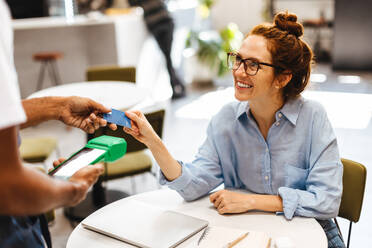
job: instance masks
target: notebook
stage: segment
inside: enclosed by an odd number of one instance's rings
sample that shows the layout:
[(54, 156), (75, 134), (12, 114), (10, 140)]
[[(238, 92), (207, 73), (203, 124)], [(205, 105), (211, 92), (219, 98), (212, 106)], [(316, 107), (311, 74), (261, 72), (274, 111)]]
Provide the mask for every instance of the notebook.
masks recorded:
[(243, 238), (232, 247), (234, 248), (271, 248), (271, 239), (266, 233), (262, 232), (250, 231), (248, 230), (231, 228), (216, 226), (209, 226), (202, 235), (199, 240), (199, 244), (198, 248), (228, 248), (228, 246), (241, 237)]
[(207, 226), (208, 226), (208, 221), (197, 218), (172, 211), (165, 210), (134, 200), (127, 200), (124, 204), (120, 203), (117, 207), (104, 208), (97, 211), (81, 222), (83, 227), (103, 234), (139, 247), (148, 248), (163, 248), (174, 247), (181, 243)]

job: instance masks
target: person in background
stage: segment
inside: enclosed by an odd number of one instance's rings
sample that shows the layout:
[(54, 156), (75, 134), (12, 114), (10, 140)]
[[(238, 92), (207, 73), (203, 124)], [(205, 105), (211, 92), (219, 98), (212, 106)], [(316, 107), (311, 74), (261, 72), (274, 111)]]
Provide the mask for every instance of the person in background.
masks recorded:
[[(34, 169), (22, 165), (18, 150), (21, 141), (17, 129), (32, 126), (47, 120), (59, 120), (68, 125), (79, 128), (92, 134), (98, 128), (108, 123), (97, 115), (111, 111), (98, 103), (86, 98), (74, 97), (52, 97), (38, 98), (21, 101), (13, 59), (13, 37), (10, 14), (4, 0), (0, 0), (0, 22), (2, 26), (0, 30), (0, 150), (1, 157), (0, 164), (0, 248), (25, 248), (51, 247), (51, 242), (46, 221), (42, 214), (52, 209), (64, 206), (74, 206), (84, 199), (90, 187), (104, 170), (103, 166), (99, 164), (84, 167), (73, 175), (68, 181), (54, 179)], [(116, 125), (110, 125), (111, 129), (117, 129)]]
[[(340, 159), (337, 140), (324, 108), (319, 103), (301, 97), (301, 93), (308, 84), (313, 56), (311, 48), (302, 40), (303, 26), (297, 22), (297, 15), (279, 12), (275, 17), (273, 24), (262, 24), (255, 27), (245, 38), (238, 52), (228, 54), (228, 63), (233, 72), (235, 97), (238, 101), (226, 105), (211, 120), (208, 127), (206, 140), (199, 150), (194, 161), (188, 164), (174, 159), (141, 112), (128, 110), (127, 115), (132, 121), (132, 129), (123, 129), (150, 149), (161, 169), (160, 182), (175, 190), (188, 202), (204, 196), (223, 183), (226, 189), (212, 193), (209, 197), (211, 202), (220, 214), (239, 213), (255, 210), (283, 213), (285, 218), (290, 220), (295, 216), (311, 217), (317, 219), (328, 237), (328, 247), (345, 248), (337, 228), (332, 219), (337, 216), (341, 200), (343, 167)], [(229, 189), (248, 190), (250, 194)]]
[(86, 14), (92, 11), (102, 11), (109, 7), (112, 3), (112, 0), (76, 0), (78, 10), (79, 14)]
[(132, 6), (139, 6), (143, 8), (145, 21), (149, 32), (153, 34), (161, 50), (165, 57), (166, 61), (167, 69), (170, 77), (170, 81), (173, 91), (172, 99), (184, 97), (186, 92), (184, 84), (177, 74), (173, 66), (171, 56), (171, 52), (173, 36), (174, 24), (173, 20), (168, 11), (166, 6), (162, 0), (128, 0), (128, 3)]

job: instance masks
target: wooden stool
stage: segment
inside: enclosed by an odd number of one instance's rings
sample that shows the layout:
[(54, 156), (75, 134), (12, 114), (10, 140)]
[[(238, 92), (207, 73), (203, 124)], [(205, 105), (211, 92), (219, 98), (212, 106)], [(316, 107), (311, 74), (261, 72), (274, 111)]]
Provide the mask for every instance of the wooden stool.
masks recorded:
[(42, 89), (43, 80), (44, 80), (45, 69), (48, 67), (49, 69), (49, 74), (51, 79), (55, 86), (61, 84), (61, 81), (57, 66), (56, 65), (56, 60), (62, 58), (63, 54), (59, 52), (38, 52), (40, 53), (33, 54), (33, 58), (35, 61), (39, 61), (41, 62), (41, 66), (39, 74), (37, 88), (36, 90), (38, 91)]

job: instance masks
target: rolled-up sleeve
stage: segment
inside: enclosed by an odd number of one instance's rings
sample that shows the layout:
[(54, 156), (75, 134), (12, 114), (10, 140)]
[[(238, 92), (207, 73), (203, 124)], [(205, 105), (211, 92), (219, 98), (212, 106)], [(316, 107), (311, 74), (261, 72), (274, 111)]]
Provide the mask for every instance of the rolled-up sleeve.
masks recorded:
[(342, 185), (343, 167), (340, 159), (337, 142), (334, 132), (324, 109), (320, 113), (318, 112), (314, 118), (311, 133), (312, 137), (309, 158), (309, 171), (305, 181), (306, 190), (287, 187), (279, 187), (278, 192), (283, 201), (283, 208), (286, 219), (292, 219), (295, 215), (299, 216), (312, 217), (319, 219), (329, 219), (337, 216), (341, 200), (342, 192)]
[(181, 176), (171, 182), (167, 180), (160, 170), (160, 174), (159, 181), (161, 185), (166, 185), (175, 190), (187, 201), (191, 201), (199, 198), (205, 195), (218, 186), (223, 183), (222, 171), (219, 158), (213, 138), (212, 120), (208, 127), (206, 140), (200, 148), (194, 161), (190, 163), (186, 163), (179, 161), (181, 165), (182, 171)]

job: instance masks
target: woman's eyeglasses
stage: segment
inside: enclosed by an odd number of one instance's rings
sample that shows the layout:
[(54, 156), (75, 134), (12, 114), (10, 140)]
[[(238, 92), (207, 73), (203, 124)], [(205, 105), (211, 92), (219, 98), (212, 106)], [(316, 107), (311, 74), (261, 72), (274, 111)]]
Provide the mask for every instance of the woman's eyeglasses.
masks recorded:
[(260, 62), (258, 60), (250, 58), (246, 59), (241, 58), (238, 54), (230, 52), (231, 53), (227, 53), (227, 60), (228, 68), (233, 70), (237, 70), (240, 66), (242, 62), (243, 63), (245, 72), (249, 75), (252, 76), (256, 75), (259, 69), (261, 69), (261, 65), (269, 66), (274, 68), (281, 69), (283, 68), (268, 63)]

